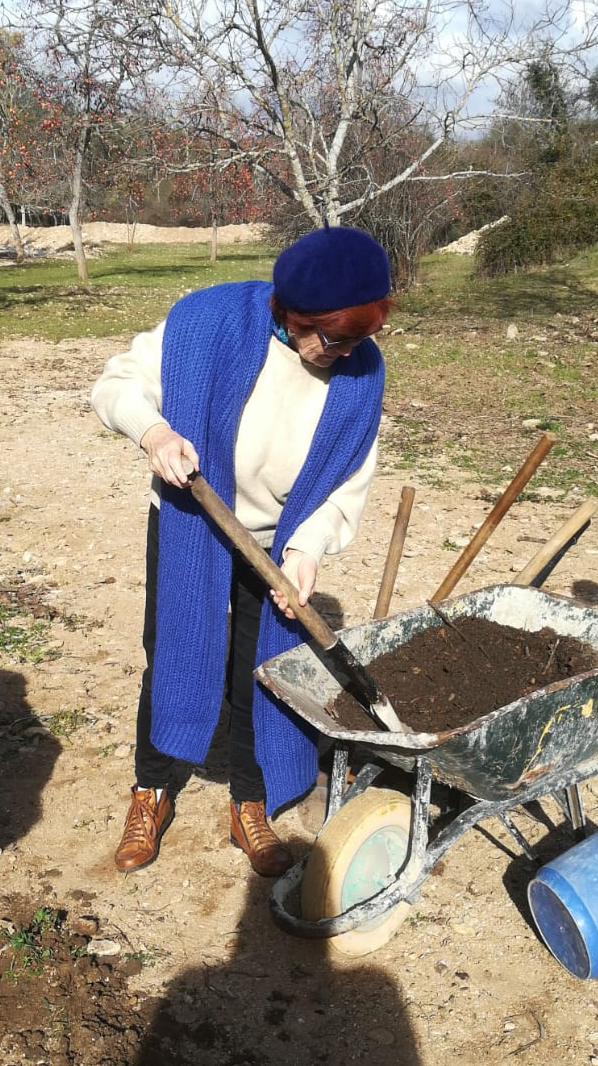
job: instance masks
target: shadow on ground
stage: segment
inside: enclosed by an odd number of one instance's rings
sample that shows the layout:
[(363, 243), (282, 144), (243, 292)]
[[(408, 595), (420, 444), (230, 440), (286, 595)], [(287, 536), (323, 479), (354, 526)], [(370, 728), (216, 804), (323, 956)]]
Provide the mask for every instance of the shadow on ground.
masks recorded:
[(266, 900), (270, 885), (250, 873), (244, 914), (230, 931), (223, 930), (223, 944), (229, 939), (229, 959), (213, 964), (207, 959), (183, 972), (167, 987), (163, 999), (156, 1001), (153, 1019), (132, 1066), (180, 1066), (202, 1062), (202, 1066), (278, 1066), (283, 1062), (296, 1066), (319, 1064), (341, 1066), (350, 1061), (374, 1061), (378, 1064), (419, 1066), (420, 1060), (407, 1009), (398, 984), (376, 964), (374, 955), (366, 960), (339, 961), (331, 957), (327, 942), (299, 940), (278, 929), (270, 916)]
[(2, 767), (2, 794), (0, 800), (0, 848), (4, 849), (13, 844), (26, 834), (41, 816), (41, 796), (50, 777), (61, 749), (60, 743), (48, 732), (43, 723), (33, 712), (26, 697), (26, 681), (21, 673), (1, 669), (0, 674), (0, 760)]

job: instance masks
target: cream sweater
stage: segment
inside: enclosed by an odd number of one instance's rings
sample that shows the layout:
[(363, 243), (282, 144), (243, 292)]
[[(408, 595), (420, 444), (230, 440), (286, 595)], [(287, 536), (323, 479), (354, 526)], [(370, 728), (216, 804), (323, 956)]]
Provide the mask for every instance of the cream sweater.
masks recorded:
[[(281, 511), (289, 491), (305, 459), (326, 398), (330, 370), (302, 362), (300, 356), (273, 335), (264, 364), (240, 420), (235, 450), (235, 514), (264, 548), (270, 547)], [(93, 388), (91, 400), (98, 417), (110, 429), (124, 434), (139, 446), (141, 438), (150, 427), (165, 420), (162, 416), (161, 365), (164, 322), (151, 331), (137, 335), (128, 351), (110, 358)], [(377, 450), (375, 443), (361, 468), (331, 495), (295, 532), (286, 547), (298, 549), (320, 560), (324, 554), (337, 554), (355, 536), (375, 469)], [(154, 477), (152, 483), (152, 501), (159, 505), (160, 478)]]

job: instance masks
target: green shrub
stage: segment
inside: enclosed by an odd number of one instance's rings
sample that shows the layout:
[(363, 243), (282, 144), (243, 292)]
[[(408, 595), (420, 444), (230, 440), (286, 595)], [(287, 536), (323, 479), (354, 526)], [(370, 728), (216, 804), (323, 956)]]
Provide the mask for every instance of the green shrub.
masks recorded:
[(570, 160), (555, 167), (545, 169), (537, 175), (535, 186), (516, 205), (508, 221), (482, 235), (476, 251), (476, 272), (482, 276), (496, 276), (516, 272), (531, 266), (549, 264), (566, 255), (589, 246), (596, 241), (598, 230), (598, 159), (595, 155), (582, 162)]

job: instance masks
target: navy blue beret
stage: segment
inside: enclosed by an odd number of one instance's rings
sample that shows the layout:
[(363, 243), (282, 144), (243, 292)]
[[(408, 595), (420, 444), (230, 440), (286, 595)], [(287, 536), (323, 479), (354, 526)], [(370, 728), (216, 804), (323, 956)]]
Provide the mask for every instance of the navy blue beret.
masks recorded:
[(282, 252), (275, 261), (273, 272), (274, 294), (285, 308), (303, 312), (331, 311), (370, 302), (389, 295), (391, 286), (389, 261), (385, 251), (378, 242), (365, 232), (354, 228), (325, 226), (302, 237)]

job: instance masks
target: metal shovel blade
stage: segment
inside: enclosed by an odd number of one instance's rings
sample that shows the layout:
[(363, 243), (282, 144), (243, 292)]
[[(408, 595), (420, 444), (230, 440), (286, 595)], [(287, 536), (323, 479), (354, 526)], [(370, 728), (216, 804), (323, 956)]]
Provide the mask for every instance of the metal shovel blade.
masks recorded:
[(379, 724), (389, 731), (400, 733), (405, 733), (407, 730), (396, 714), (388, 697), (382, 694), (380, 699), (374, 703), (370, 705), (370, 714), (377, 720)]
[(382, 727), (393, 732), (405, 733), (406, 729), (394, 710), (390, 701), (386, 695), (380, 691), (376, 682), (372, 676), (352, 653), (344, 642), (339, 637), (331, 647), (327, 649), (327, 653), (332, 655), (353, 683), (354, 689), (352, 693), (358, 701), (376, 722)]

